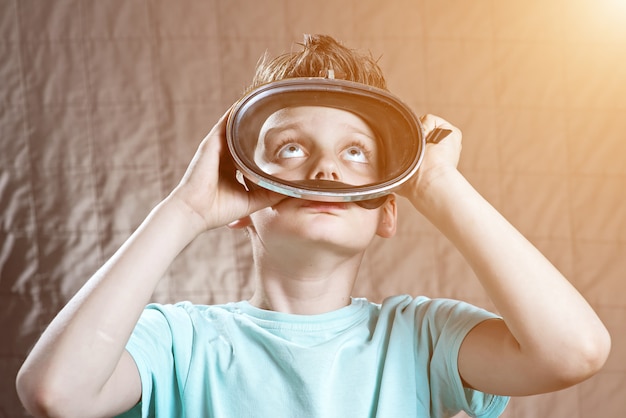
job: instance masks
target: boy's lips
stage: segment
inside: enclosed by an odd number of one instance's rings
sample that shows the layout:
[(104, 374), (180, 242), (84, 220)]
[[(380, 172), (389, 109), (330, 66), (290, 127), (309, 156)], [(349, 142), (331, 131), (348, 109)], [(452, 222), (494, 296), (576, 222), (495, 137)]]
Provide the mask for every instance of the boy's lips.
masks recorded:
[(307, 201), (300, 206), (302, 207), (311, 209), (318, 212), (332, 212), (344, 210), (348, 209), (348, 203), (342, 202), (331, 202), (311, 201)]

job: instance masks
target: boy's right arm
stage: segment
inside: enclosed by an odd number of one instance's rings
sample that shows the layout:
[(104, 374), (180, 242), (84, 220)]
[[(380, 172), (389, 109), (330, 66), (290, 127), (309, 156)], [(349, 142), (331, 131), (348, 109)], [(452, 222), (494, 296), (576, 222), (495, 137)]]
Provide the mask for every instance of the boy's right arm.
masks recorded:
[(225, 225), (263, 207), (278, 202), (282, 197), (263, 190), (248, 193), (233, 180), (227, 180), (218, 173), (225, 170), (225, 157), (224, 134), (226, 114), (201, 144), (182, 181), (172, 193), (153, 210), (142, 224), (113, 256), (88, 281), (53, 320), (34, 347), (18, 373), (17, 386), (19, 396), (27, 410), (36, 416), (90, 417), (115, 415), (131, 408), (141, 398), (141, 384), (136, 367), (125, 346), (145, 306), (148, 302), (158, 282), (178, 254), (198, 235), (206, 230)]

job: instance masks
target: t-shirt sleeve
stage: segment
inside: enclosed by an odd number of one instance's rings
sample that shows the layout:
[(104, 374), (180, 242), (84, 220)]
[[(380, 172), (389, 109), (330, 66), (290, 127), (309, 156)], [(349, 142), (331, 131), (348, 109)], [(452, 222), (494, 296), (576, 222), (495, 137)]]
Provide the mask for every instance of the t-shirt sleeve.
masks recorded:
[[(144, 310), (125, 348), (134, 360), (140, 375), (142, 387), (142, 394), (140, 403), (130, 410), (119, 416), (125, 418), (136, 417), (173, 416), (178, 416), (180, 411), (180, 397), (188, 370), (188, 364), (189, 354), (185, 347), (192, 348), (191, 340), (193, 336), (193, 329), (188, 313), (181, 305), (170, 305), (150, 304)], [(172, 344), (175, 339), (177, 344)]]
[(441, 332), (434, 347), (433, 362), (438, 366), (431, 369), (431, 379), (435, 384), (432, 391), (441, 391), (443, 387), (449, 386), (446, 382), (452, 382), (451, 391), (447, 391), (449, 400), (466, 412), (469, 416), (482, 418), (499, 416), (507, 405), (509, 397), (497, 396), (470, 389), (464, 388), (460, 376), (458, 368), (458, 356), (461, 344), (470, 330), (483, 321), (490, 319), (499, 318), (496, 315), (467, 303), (451, 300), (441, 299), (434, 301), (438, 318), (428, 320), (432, 323), (436, 323)]
[(470, 330), (481, 322), (490, 319), (499, 318), (498, 316), (485, 310), (464, 302), (448, 299), (439, 299), (417, 298), (406, 301), (403, 316), (409, 314), (415, 322), (416, 334), (416, 348), (418, 356), (430, 356), (429, 373), (429, 380), (431, 396), (431, 408), (435, 416), (451, 416), (462, 410), (471, 416), (480, 418), (497, 417), (502, 413), (509, 401), (509, 397), (492, 395), (463, 387), (458, 368), (458, 356), (461, 344)]

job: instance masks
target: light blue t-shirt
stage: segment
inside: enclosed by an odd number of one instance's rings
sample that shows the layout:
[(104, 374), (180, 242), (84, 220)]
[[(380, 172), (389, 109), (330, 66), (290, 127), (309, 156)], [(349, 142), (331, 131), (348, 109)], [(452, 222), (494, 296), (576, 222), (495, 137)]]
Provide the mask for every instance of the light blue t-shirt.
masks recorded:
[(355, 298), (350, 305), (339, 310), (318, 315), (295, 315), (257, 309), (245, 301), (215, 306), (197, 305), (186, 302), (173, 305), (149, 305), (143, 313), (127, 346), (138, 367), (142, 384), (142, 401), (124, 416), (201, 418), (206, 417), (316, 417), (320, 418), (373, 417), (450, 417), (462, 410), (475, 417), (498, 417), (507, 405), (508, 397), (494, 396), (463, 388), (457, 366), (458, 351), (463, 339), (470, 329), (493, 314), (463, 302), (446, 299), (412, 298), (407, 295), (387, 298), (381, 305)]

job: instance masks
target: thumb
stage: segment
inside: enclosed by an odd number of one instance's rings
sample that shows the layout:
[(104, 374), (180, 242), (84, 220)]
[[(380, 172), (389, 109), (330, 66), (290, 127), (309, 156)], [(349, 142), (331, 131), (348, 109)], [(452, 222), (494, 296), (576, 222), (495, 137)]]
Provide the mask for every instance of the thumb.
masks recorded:
[(248, 193), (248, 200), (249, 204), (248, 213), (253, 213), (261, 209), (277, 204), (283, 200), (284, 200), (290, 197), (283, 195), (260, 187), (252, 190)]
[(237, 219), (227, 224), (228, 227), (232, 229), (240, 229), (249, 226), (251, 223), (250, 214), (267, 207), (268, 207), (276, 204), (289, 197), (261, 188), (256, 188), (252, 191), (247, 192), (248, 196), (248, 215), (242, 218)]

